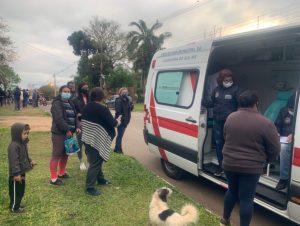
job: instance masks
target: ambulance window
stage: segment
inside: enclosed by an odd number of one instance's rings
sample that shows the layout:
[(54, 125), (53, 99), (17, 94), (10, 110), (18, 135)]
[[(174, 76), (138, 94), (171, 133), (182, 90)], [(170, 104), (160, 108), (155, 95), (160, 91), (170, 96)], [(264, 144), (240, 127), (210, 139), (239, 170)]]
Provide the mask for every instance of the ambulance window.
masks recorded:
[(165, 72), (159, 72), (157, 76), (155, 94), (156, 101), (160, 104), (172, 105), (180, 107), (189, 107), (192, 103), (194, 96), (197, 84), (198, 76), (198, 71), (167, 71)]

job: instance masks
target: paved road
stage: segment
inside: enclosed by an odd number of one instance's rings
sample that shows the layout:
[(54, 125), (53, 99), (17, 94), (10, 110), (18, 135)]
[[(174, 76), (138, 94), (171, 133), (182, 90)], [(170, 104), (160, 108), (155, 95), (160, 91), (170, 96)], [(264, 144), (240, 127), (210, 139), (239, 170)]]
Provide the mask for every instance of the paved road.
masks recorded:
[[(143, 113), (134, 113), (133, 114), (131, 123), (125, 132), (123, 146), (125, 154), (132, 156), (138, 160), (143, 165), (161, 177), (175, 186), (184, 193), (200, 203), (206, 208), (220, 216), (222, 215), (224, 190), (216, 185), (204, 179), (195, 177), (191, 175), (184, 179), (179, 181), (174, 180), (165, 176), (160, 166), (160, 159), (148, 151), (144, 141), (142, 132), (143, 126)], [(256, 205), (255, 208), (251, 226), (295, 226), (297, 225), (280, 217), (263, 208)], [(232, 218), (232, 223), (235, 225), (239, 225), (239, 216), (237, 207), (236, 209), (235, 207)]]

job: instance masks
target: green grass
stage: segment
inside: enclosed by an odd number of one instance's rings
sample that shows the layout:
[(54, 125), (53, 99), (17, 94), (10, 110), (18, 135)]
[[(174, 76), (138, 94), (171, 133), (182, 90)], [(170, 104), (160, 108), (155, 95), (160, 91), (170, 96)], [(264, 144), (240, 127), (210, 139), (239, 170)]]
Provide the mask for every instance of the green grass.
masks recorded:
[(135, 105), (134, 103), (134, 107), (133, 111), (136, 112), (144, 112), (144, 103), (136, 103)]
[(0, 108), (0, 116), (25, 116), (23, 115), (32, 116), (47, 116), (51, 115), (49, 113), (44, 111), (43, 109), (39, 108), (33, 108), (30, 104), (27, 108), (23, 108), (23, 109), (19, 111), (15, 111), (14, 109), (14, 105), (12, 103), (11, 105), (7, 105), (3, 107)]
[[(113, 184), (109, 186), (96, 186), (102, 191), (103, 195), (96, 197), (91, 197), (85, 194), (84, 187), (86, 172), (79, 171), (79, 164), (77, 156), (71, 156), (68, 161), (67, 170), (72, 177), (71, 179), (65, 180), (65, 186), (59, 187), (54, 187), (49, 185), (50, 174), (49, 169), (49, 163), (51, 156), (51, 134), (48, 132), (32, 132), (30, 135), (29, 150), (30, 156), (37, 164), (33, 170), (26, 174), (26, 190), (23, 202), (26, 206), (26, 212), (18, 215), (11, 214), (8, 208), (9, 202), (7, 180), (8, 175), (7, 154), (7, 147), (10, 141), (10, 132), (8, 128), (0, 128), (0, 189), (1, 193), (0, 200), (0, 226), (12, 225), (25, 226), (32, 225), (36, 226), (43, 225), (81, 225), (122, 226), (144, 226), (148, 225), (148, 211), (150, 199), (155, 189), (164, 186), (171, 187), (167, 183), (145, 168), (134, 159), (130, 157), (113, 153), (109, 161), (104, 164), (104, 173), (107, 179), (111, 180)], [(173, 193), (169, 201), (169, 206), (173, 209), (179, 211), (182, 206), (186, 203), (192, 203), (199, 209), (200, 215), (200, 222), (196, 225), (207, 226), (213, 226), (218, 225), (219, 220), (216, 216), (206, 211), (203, 207), (180, 192), (175, 188), (173, 188)], [(43, 112), (37, 111), (36, 115), (44, 114)]]

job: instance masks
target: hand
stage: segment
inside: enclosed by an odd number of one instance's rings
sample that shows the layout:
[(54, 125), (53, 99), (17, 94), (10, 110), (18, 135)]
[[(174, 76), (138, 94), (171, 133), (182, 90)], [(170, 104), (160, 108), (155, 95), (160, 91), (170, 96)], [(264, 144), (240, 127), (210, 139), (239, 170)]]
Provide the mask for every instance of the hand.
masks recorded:
[(14, 176), (14, 180), (19, 182), (23, 180), (22, 179), (21, 175), (17, 175), (19, 176)]
[(287, 138), (287, 143), (291, 143), (293, 139), (292, 134), (289, 134)]
[(30, 162), (32, 168), (34, 168), (35, 164), (36, 165), (38, 164), (33, 161)]
[(119, 119), (117, 119), (117, 123), (116, 127), (120, 126), (121, 122), (121, 120)]
[(72, 136), (72, 132), (70, 131), (69, 130), (66, 134), (67, 138), (73, 137)]
[(76, 131), (77, 134), (80, 134), (81, 133), (81, 129), (77, 128)]

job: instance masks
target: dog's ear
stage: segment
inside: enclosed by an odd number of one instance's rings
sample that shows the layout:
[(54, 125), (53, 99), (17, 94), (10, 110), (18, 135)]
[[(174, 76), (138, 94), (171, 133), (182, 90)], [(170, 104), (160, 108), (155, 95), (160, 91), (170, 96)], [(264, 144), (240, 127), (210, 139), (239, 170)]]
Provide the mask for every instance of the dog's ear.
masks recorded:
[(159, 196), (162, 201), (167, 202), (167, 197), (169, 193), (169, 190), (165, 188), (163, 188), (159, 190)]

